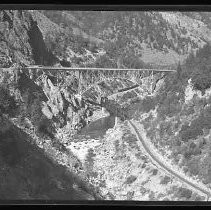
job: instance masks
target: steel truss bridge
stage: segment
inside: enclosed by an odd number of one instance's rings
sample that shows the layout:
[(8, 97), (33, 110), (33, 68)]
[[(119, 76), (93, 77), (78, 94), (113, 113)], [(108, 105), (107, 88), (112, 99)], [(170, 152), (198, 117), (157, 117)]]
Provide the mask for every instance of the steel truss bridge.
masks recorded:
[(102, 68), (80, 67), (71, 67), (39, 66), (34, 65), (30, 66), (24, 67), (30, 71), (37, 71), (41, 70), (45, 71), (56, 72), (56, 74), (57, 80), (61, 75), (62, 77), (61, 72), (69, 72), (75, 76), (78, 80), (78, 93), (82, 95), (83, 91), (89, 89), (89, 87), (96, 83), (98, 83), (107, 79), (118, 78), (124, 78), (130, 80), (135, 83), (140, 85), (144, 83), (147, 87), (150, 93), (154, 92), (153, 91), (153, 78), (154, 74), (159, 73), (166, 73), (177, 72), (177, 70), (169, 69), (139, 69), (117, 68)]

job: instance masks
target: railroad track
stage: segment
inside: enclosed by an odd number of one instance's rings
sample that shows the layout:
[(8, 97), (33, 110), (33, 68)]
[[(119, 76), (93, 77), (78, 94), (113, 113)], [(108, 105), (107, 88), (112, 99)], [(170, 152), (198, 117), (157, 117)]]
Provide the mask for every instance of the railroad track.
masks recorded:
[(164, 164), (164, 161), (160, 160), (155, 154), (153, 151), (153, 149), (148, 146), (143, 137), (141, 133), (135, 124), (132, 120), (129, 120), (129, 124), (132, 130), (135, 134), (138, 139), (141, 143), (145, 151), (153, 162), (154, 163), (160, 168), (165, 169), (163, 170), (167, 172), (171, 175), (175, 177), (187, 185), (192, 189), (197, 191), (205, 195), (207, 201), (209, 201), (211, 196), (211, 191), (205, 186), (201, 186), (201, 184), (197, 184), (192, 182), (176, 171), (170, 168)]

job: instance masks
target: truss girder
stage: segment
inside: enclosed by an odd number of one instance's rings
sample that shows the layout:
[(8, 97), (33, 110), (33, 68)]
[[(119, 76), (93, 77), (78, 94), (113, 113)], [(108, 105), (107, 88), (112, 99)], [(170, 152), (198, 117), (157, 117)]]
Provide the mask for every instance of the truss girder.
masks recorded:
[[(94, 68), (72, 68), (73, 76), (77, 79), (78, 83), (78, 93), (80, 94), (84, 91), (88, 89), (93, 85), (107, 79), (114, 78), (125, 78), (130, 80), (137, 84), (145, 86), (150, 95), (153, 91), (154, 73), (155, 69), (147, 69), (145, 72), (144, 69), (131, 69), (120, 69), (116, 69)], [(58, 83), (62, 79), (60, 78), (65, 76), (60, 71), (59, 70), (56, 74), (56, 79)], [(33, 69), (38, 71), (41, 69), (39, 68), (26, 68), (30, 70)], [(42, 68), (50, 72), (50, 68)], [(161, 72), (167, 71), (167, 70), (157, 70)], [(66, 67), (63, 71), (67, 71)], [(172, 72), (176, 70), (168, 70)], [(57, 68), (53, 68), (54, 71)]]

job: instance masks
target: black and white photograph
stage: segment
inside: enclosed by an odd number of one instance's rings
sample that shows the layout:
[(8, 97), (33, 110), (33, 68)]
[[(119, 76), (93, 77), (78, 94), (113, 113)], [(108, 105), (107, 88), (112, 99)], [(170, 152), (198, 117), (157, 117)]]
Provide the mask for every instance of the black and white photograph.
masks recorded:
[(37, 9), (5, 9), (0, 6), (0, 203), (32, 201), (59, 202), (99, 202), (135, 202), (140, 205), (144, 202), (185, 202), (208, 203), (211, 199), (211, 11), (152, 10), (123, 10), (90, 9), (71, 9), (71, 5), (64, 9), (49, 9), (44, 7)]

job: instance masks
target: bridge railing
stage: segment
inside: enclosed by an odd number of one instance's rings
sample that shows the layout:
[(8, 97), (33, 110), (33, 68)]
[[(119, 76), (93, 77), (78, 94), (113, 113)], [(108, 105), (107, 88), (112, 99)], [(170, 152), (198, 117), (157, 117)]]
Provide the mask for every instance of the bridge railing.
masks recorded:
[(69, 71), (146, 71), (163, 72), (175, 72), (178, 70), (170, 69), (151, 69), (143, 68), (139, 69), (133, 68), (100, 68), (82, 67), (64, 67), (46, 66), (32, 66), (34, 65), (26, 67), (28, 69), (37, 69), (50, 70)]

